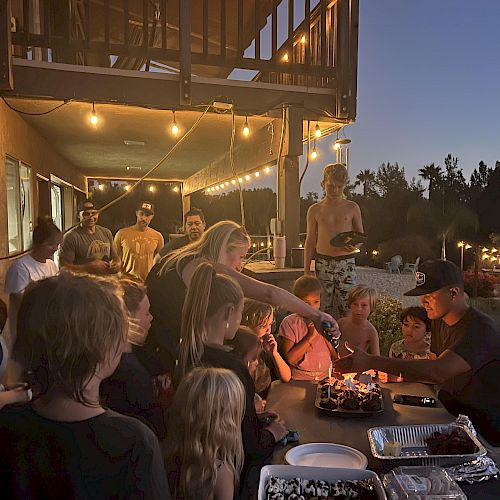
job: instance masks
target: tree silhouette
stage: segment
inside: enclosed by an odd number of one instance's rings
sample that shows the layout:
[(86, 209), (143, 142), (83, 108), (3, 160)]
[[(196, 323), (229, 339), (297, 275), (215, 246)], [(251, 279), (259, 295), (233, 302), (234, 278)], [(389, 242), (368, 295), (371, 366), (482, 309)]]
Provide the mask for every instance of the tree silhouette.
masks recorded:
[(419, 170), (419, 175), (425, 180), (429, 181), (428, 189), (429, 195), (429, 200), (433, 201), (436, 185), (438, 185), (442, 179), (442, 171), (440, 166), (436, 166), (432, 163), (425, 166)]
[(360, 171), (356, 177), (357, 181), (353, 184), (356, 188), (359, 184), (363, 186), (363, 197), (367, 197), (371, 193), (373, 192), (373, 185), (375, 181), (375, 173), (368, 169)]

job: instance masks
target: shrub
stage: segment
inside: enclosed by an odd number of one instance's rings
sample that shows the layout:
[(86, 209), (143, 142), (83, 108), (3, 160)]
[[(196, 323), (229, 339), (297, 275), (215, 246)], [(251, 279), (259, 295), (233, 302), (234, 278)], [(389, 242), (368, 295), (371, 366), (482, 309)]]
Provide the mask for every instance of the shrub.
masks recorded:
[(387, 296), (381, 296), (377, 302), (376, 308), (370, 317), (370, 321), (378, 331), (379, 337), (381, 355), (387, 356), (392, 343), (402, 338), (401, 325), (399, 317), (403, 307), (401, 302), (394, 298)]
[[(478, 274), (478, 287), (477, 289), (478, 297), (490, 297), (494, 296), (495, 286), (500, 283), (500, 278), (488, 273), (480, 272)], [(474, 278), (474, 271), (464, 271), (464, 282), (465, 290), (471, 297), (473, 292)]]
[(380, 253), (378, 257), (381, 263), (388, 262), (394, 255), (401, 255), (404, 262), (415, 262), (416, 258), (419, 257), (421, 262), (425, 261), (425, 260), (437, 258), (436, 250), (433, 247), (432, 243), (427, 238), (417, 235), (410, 234), (402, 237), (386, 241), (379, 245), (379, 249)]

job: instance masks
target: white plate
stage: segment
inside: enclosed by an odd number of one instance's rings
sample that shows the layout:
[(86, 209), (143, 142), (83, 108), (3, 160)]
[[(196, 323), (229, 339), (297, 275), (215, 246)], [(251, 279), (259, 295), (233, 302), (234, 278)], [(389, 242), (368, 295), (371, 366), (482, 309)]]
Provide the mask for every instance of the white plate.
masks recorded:
[(294, 447), (287, 452), (285, 456), (286, 462), (291, 465), (300, 466), (357, 469), (366, 469), (368, 461), (365, 455), (357, 450), (353, 448), (342, 445), (330, 443), (309, 443)]
[(319, 467), (303, 467), (287, 465), (271, 465), (265, 466), (261, 469), (259, 487), (258, 500), (264, 500), (267, 498), (266, 493), (266, 486), (270, 476), (282, 478), (287, 480), (298, 477), (302, 479), (321, 480), (331, 482), (335, 482), (338, 480), (356, 480), (371, 479), (374, 481), (375, 487), (379, 500), (386, 500), (386, 496), (381, 482), (376, 473), (368, 470), (353, 469), (351, 470), (342, 468), (338, 469)]

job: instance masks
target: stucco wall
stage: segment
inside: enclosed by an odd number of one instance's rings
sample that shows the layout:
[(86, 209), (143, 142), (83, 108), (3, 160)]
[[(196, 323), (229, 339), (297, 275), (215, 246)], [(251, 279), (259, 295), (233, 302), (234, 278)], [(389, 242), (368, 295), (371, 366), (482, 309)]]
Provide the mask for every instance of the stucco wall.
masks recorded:
[[(86, 190), (86, 183), (85, 176), (73, 165), (61, 157), (41, 135), (36, 131), (17, 113), (8, 108), (2, 100), (0, 100), (0, 257), (5, 257), (8, 253), (7, 214), (7, 204), (5, 170), (5, 157), (8, 155), (29, 165), (32, 170), (32, 189), (36, 201), (36, 174), (38, 173), (48, 178), (52, 174), (82, 190)], [(0, 296), (5, 300), (3, 293), (4, 273), (13, 260), (0, 260)], [(37, 216), (37, 207), (35, 202), (33, 209), (34, 221)]]

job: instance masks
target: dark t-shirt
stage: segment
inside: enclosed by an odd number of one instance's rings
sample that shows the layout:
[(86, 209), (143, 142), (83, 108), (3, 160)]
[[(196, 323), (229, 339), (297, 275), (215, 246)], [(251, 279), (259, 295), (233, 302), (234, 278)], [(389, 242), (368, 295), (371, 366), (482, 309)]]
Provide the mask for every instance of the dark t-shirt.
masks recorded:
[(113, 237), (111, 231), (104, 227), (95, 225), (95, 233), (91, 234), (79, 225), (64, 235), (64, 237), (60, 252), (62, 259), (66, 253), (74, 254), (75, 258), (72, 264), (79, 265), (84, 265), (97, 260), (111, 260), (111, 250), (113, 243)]
[(179, 237), (172, 238), (160, 251), (159, 254), (162, 257), (166, 255), (170, 252), (178, 249), (190, 243), (190, 238), (186, 234)]
[(448, 326), (441, 320), (432, 322), (432, 341), (431, 350), (439, 355), (448, 348), (467, 362), (471, 367), (471, 371), (446, 381), (443, 385), (439, 394), (439, 398), (451, 413), (468, 415), (479, 432), (492, 444), (500, 445), (500, 385), (497, 380), (500, 372), (500, 332), (499, 328), (490, 317), (473, 308), (469, 308), (461, 320), (453, 326)]
[(19, 499), (165, 499), (171, 498), (168, 488), (158, 442), (152, 431), (136, 419), (124, 416), (109, 410), (98, 416), (80, 422), (60, 422), (47, 419), (34, 412), (29, 404), (22, 407), (3, 408), (0, 414), (0, 494), (2, 498)]

